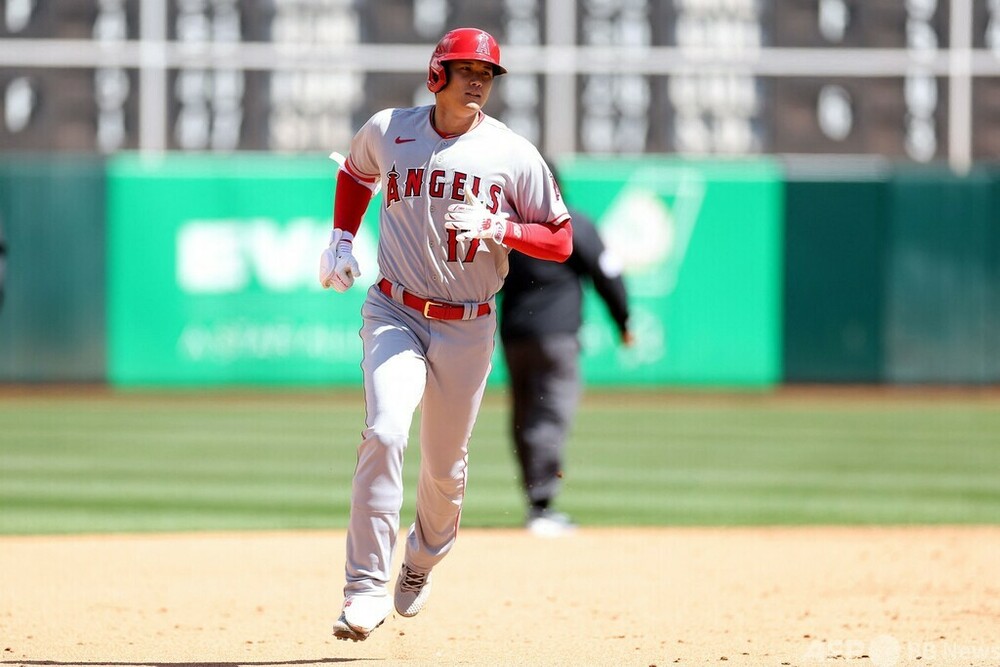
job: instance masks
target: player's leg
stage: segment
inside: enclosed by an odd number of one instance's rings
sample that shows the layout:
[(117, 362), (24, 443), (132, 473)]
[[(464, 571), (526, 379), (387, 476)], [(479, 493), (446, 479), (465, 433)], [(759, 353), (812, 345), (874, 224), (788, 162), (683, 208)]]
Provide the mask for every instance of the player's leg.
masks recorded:
[(490, 369), (495, 325), (493, 316), (465, 322), (433, 322), (432, 329), (435, 341), (428, 350), (428, 377), (422, 405), (420, 438), (421, 460), (417, 493), (416, 518), (408, 533), (402, 578), (410, 575), (412, 582), (411, 591), (402, 590), (397, 582), (396, 608), (402, 615), (414, 615), (427, 597), (420, 576), (428, 574), (434, 566), (444, 558), (455, 542), (466, 485), (469, 439), (482, 399)]
[(522, 383), (522, 402), (515, 444), (530, 507), (529, 516), (544, 516), (560, 490), (566, 444), (580, 397), (579, 342), (574, 334), (552, 334), (533, 341), (519, 352), (526, 357), (519, 362), (525, 368)]
[(520, 338), (504, 341), (503, 348), (508, 375), (508, 389), (511, 403), (510, 407), (509, 430), (520, 473), (520, 479), (525, 499), (529, 496), (528, 492), (533, 483), (530, 472), (531, 452), (528, 442), (524, 439), (523, 433), (535, 400), (535, 387), (538, 383), (536, 376), (543, 370), (539, 367), (544, 362), (538, 341), (534, 338)]
[(423, 393), (426, 380), (426, 366), (421, 342), (406, 321), (400, 319), (400, 306), (383, 303), (380, 295), (368, 300), (363, 308), (364, 324), (361, 332), (364, 354), (362, 363), (367, 417), (353, 481), (351, 514), (347, 538), (347, 551), (345, 596), (385, 594), (391, 575), (391, 561), (399, 527), (399, 514), (403, 499), (403, 459), (413, 415)]

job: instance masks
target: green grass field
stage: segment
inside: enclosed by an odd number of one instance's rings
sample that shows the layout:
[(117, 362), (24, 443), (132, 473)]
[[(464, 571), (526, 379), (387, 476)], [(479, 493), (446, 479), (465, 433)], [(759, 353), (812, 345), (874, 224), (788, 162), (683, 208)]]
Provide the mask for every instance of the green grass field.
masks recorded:
[[(795, 395), (774, 396), (629, 393), (586, 396), (571, 442), (560, 506), (584, 525), (957, 524), (1000, 522), (1000, 403), (995, 396), (867, 394)], [(361, 393), (291, 393), (51, 394), (6, 392), (0, 400), (0, 534), (257, 529), (340, 528), (346, 526), (350, 483), (363, 416)], [(500, 393), (488, 395), (471, 445), (469, 486), (463, 526), (504, 527), (521, 525), (523, 510), (506, 429), (507, 410)], [(412, 520), (418, 449), (415, 436), (408, 454), (404, 526)]]

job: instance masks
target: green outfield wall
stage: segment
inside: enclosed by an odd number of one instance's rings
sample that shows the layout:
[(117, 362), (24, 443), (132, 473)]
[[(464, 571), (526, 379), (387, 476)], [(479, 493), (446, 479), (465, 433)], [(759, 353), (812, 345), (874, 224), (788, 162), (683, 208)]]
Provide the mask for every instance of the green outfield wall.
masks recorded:
[(1000, 170), (980, 167), (961, 177), (942, 167), (891, 167), (884, 163), (818, 164), (787, 164), (786, 172), (783, 355), (786, 382), (821, 382), (912, 384), (993, 384), (1000, 380)]
[(1000, 201), (997, 197), (997, 175), (980, 169), (960, 178), (943, 169), (906, 169), (897, 170), (890, 184), (889, 238), (887, 243), (885, 325), (885, 380), (894, 383), (988, 383), (1000, 381)]
[[(697, 161), (649, 156), (635, 159), (583, 158), (561, 160), (559, 173), (568, 201), (593, 217), (610, 249), (621, 259), (632, 299), (637, 345), (623, 349), (598, 297), (588, 290), (582, 334), (584, 374), (589, 385), (765, 388), (780, 383), (990, 384), (1000, 382), (1000, 168), (981, 166), (961, 178), (939, 167), (903, 167), (879, 161), (789, 160)], [(336, 164), (322, 156), (239, 155), (169, 155), (152, 159), (126, 153), (112, 157), (0, 155), (0, 221), (9, 247), (4, 300), (0, 308), (0, 382), (109, 382), (116, 386), (356, 386), (360, 377), (360, 305), (376, 275), (377, 202), (370, 208), (355, 245), (363, 276), (347, 295), (320, 291), (316, 277), (318, 256), (328, 237)], [(506, 382), (500, 349), (496, 349), (492, 384)]]
[(0, 382), (103, 382), (106, 376), (105, 303), (105, 172), (103, 160), (87, 156), (40, 156), (4, 154), (0, 158), (0, 220), (8, 247), (4, 285), (4, 297), (0, 310)]
[(809, 383), (873, 383), (882, 381), (885, 348), (883, 316), (887, 289), (886, 268), (890, 204), (888, 184), (892, 171), (879, 163), (855, 163), (848, 169), (834, 170), (810, 161), (789, 164), (786, 171), (783, 300), (783, 356), (786, 381)]

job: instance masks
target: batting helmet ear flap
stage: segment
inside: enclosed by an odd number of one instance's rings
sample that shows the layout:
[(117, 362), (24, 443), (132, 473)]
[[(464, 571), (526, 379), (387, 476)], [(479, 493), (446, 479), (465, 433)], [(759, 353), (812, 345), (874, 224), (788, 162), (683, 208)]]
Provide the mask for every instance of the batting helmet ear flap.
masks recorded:
[(428, 73), (427, 86), (432, 93), (437, 93), (447, 85), (447, 73), (444, 66), (444, 62), (458, 60), (472, 60), (490, 63), (493, 67), (495, 76), (504, 74), (508, 71), (500, 65), (500, 49), (495, 39), (488, 32), (475, 28), (459, 28), (446, 33), (437, 45), (430, 60)]
[(445, 87), (447, 80), (447, 74), (443, 63), (440, 59), (441, 45), (439, 44), (431, 58), (428, 75), (427, 86), (432, 93), (436, 93)]

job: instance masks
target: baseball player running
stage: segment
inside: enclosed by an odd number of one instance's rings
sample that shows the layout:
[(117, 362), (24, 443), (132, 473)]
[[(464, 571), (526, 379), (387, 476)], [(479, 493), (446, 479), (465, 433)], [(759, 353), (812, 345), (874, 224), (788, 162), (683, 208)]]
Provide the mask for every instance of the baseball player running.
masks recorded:
[[(498, 44), (490, 34), (475, 28), (459, 28), (444, 35), (430, 58), (427, 86), (436, 95), (433, 106), (380, 110), (357, 132), (338, 175), (334, 203), (334, 230), (320, 263), (320, 284), (343, 293), (360, 273), (351, 245), (373, 193), (381, 186), (378, 257), (380, 275), (369, 290), (362, 311), (363, 374), (367, 417), (357, 455), (347, 539), (343, 610), (332, 631), (339, 639), (363, 640), (386, 619), (393, 606), (401, 616), (412, 617), (424, 607), (430, 593), (432, 569), (446, 556), (456, 539), (467, 478), (468, 444), (490, 371), (496, 323), (495, 297), (508, 271), (507, 255), (511, 248), (539, 258), (563, 262), (572, 251), (571, 219), (548, 167), (536, 148), (483, 111), (496, 76), (504, 74)], [(403, 497), (403, 461), (413, 414), (419, 405), (422, 411), (416, 517), (407, 534), (402, 565), (390, 600), (388, 589)]]

